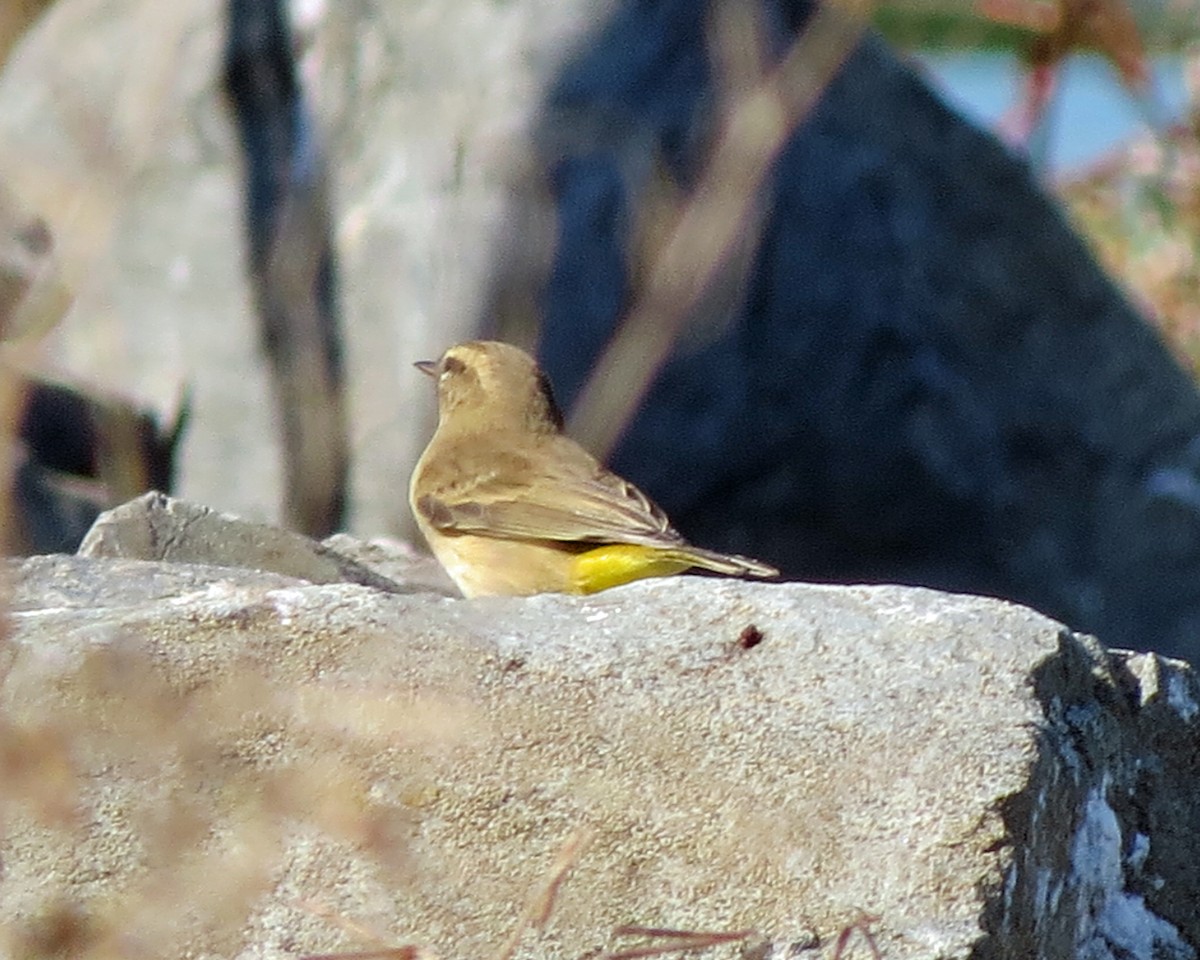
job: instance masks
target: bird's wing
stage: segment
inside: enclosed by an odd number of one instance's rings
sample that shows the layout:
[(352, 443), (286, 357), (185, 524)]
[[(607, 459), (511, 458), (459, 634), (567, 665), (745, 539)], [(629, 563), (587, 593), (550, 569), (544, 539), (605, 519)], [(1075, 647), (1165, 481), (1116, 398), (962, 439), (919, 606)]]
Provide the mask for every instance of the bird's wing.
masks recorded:
[[(675, 545), (684, 543), (660, 507), (633, 485), (599, 465), (590, 455), (573, 444), (556, 450), (553, 457), (525, 457), (510, 453), (498, 459), (493, 451), (486, 459), (492, 469), (462, 469), (457, 475), (471, 480), (420, 497), (415, 505), (429, 523), (442, 532), (473, 533), (508, 539), (529, 539), (640, 544), (651, 546)], [(512, 476), (522, 477), (519, 483), (512, 482)]]

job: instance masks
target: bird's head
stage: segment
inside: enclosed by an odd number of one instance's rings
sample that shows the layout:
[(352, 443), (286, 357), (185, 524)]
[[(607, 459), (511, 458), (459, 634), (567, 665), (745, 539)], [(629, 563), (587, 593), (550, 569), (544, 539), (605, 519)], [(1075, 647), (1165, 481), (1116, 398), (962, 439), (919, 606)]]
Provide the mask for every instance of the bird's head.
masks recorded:
[(419, 361), (414, 366), (437, 381), (439, 427), (470, 432), (487, 430), (500, 426), (516, 427), (534, 432), (561, 432), (563, 421), (548, 380), (531, 356), (518, 348), (498, 341), (469, 341), (449, 347), (437, 361)]

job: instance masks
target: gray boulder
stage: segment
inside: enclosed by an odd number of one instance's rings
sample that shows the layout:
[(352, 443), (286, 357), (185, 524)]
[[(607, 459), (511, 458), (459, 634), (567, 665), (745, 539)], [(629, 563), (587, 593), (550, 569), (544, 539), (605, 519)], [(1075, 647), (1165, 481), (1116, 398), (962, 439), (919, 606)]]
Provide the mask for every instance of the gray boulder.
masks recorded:
[[(614, 932), (633, 926), (737, 935), (706, 956), (820, 958), (855, 924), (869, 930), (885, 958), (1193, 958), (1200, 938), (1200, 802), (1195, 761), (1200, 734), (1200, 685), (1184, 663), (1108, 651), (1029, 610), (999, 601), (906, 588), (767, 585), (688, 577), (648, 581), (589, 597), (460, 600), (431, 592), (391, 593), (354, 583), (315, 583), (267, 570), (110, 557), (44, 557), (9, 563), (10, 631), (0, 653), (1, 798), (0, 948), (6, 955), (279, 957), (419, 944), (442, 956), (496, 956), (521, 931), (520, 957), (572, 957), (619, 950), (641, 941)], [(357, 555), (367, 565), (386, 554), (379, 544)], [(403, 553), (385, 574), (403, 585)], [(849, 956), (867, 955), (856, 931)], [(651, 946), (695, 944), (653, 937)]]

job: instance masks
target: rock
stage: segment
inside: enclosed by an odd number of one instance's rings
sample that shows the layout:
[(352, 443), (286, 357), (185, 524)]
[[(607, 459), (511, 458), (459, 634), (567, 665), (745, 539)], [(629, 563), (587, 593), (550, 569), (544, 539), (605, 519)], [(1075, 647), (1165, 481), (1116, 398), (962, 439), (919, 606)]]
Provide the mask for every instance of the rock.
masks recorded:
[[(350, 537), (337, 537), (341, 549), (284, 529), (250, 522), (152, 491), (99, 516), (79, 547), (79, 556), (167, 561), (171, 563), (228, 566), (275, 572), (316, 584), (344, 582), (359, 584), (388, 592), (438, 589), (447, 594), (457, 593), (446, 575), (433, 569), (437, 564), (410, 552), (389, 552), (380, 544), (369, 550)], [(416, 572), (416, 585), (405, 585), (371, 567), (386, 564), (403, 581)], [(365, 564), (349, 554), (350, 549), (373, 560)]]
[[(1037, 665), (1032, 674), (1035, 695), (1043, 706), (1042, 745), (1031, 779), (1037, 790), (1009, 803), (1005, 817), (1016, 858), (1005, 884), (1006, 915), (995, 928), (1004, 950), (985, 956), (1164, 957), (1194, 957), (1200, 940), (1200, 875), (1191, 844), (1200, 809), (1195, 782), (1200, 688), (1190, 667), (1151, 655), (1109, 654), (1091, 638), (1063, 635), (1058, 654)], [(1177, 829), (1190, 834), (1180, 847)]]
[(612, 931), (625, 925), (750, 934), (706, 957), (825, 957), (841, 931), (864, 915), (884, 957), (1195, 957), (1200, 938), (1200, 799), (1195, 766), (1200, 690), (1189, 667), (1155, 657), (1110, 653), (1029, 610), (998, 601), (905, 588), (766, 585), (688, 577), (636, 583), (591, 597), (457, 600), (430, 594), (391, 594), (347, 583), (316, 585), (275, 573), (124, 559), (50, 557), (9, 564), (12, 630), (0, 654), (1, 757), (0, 920), (7, 955), (173, 955), (271, 958), (416, 944), (446, 956), (497, 956), (526, 918), (550, 904), (545, 930), (524, 932), (521, 957), (582, 957), (629, 943)]
[(9, 377), (19, 397), (14, 472), (7, 504), (13, 520), (0, 543), (0, 552), (10, 555), (74, 553), (101, 511), (118, 505), (148, 489), (170, 490), (173, 485), (176, 453), (188, 422), (190, 403), (184, 396), (172, 423), (161, 423), (148, 411), (138, 409), (123, 398), (77, 385), (31, 376)]

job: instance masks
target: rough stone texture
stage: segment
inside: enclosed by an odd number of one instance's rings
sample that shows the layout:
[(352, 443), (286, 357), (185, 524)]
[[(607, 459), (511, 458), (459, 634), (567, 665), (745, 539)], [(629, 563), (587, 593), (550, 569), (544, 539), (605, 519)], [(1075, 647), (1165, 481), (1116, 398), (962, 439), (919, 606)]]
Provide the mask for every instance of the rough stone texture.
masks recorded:
[[(99, 516), (80, 546), (79, 556), (168, 561), (176, 563), (239, 567), (274, 572), (316, 583), (351, 582), (390, 592), (437, 589), (453, 595), (457, 592), (436, 564), (409, 551), (407, 556), (400, 557), (399, 577), (416, 583), (406, 587), (376, 569), (383, 559), (364, 562), (328, 543), (321, 543), (282, 528), (249, 522), (152, 491)], [(342, 538), (356, 552), (363, 553), (358, 541)]]
[[(1196, 722), (1200, 707), (1195, 675), (1160, 657), (1107, 652), (1091, 638), (1065, 637), (1058, 655), (1039, 664), (1033, 673), (1034, 688), (1045, 714), (1040, 733), (1042, 746), (1031, 782), (1037, 787), (1009, 804), (1006, 816), (1017, 861), (1006, 878), (999, 942), (1007, 945), (1003, 956), (1154, 957), (1194, 956), (1200, 937), (1200, 882), (1195, 831), (1200, 821), (1200, 731)], [(1164, 918), (1175, 917), (1192, 950), (1179, 948), (1175, 929)]]
[(547, 929), (522, 941), (519, 957), (578, 957), (606, 949), (618, 924), (755, 932), (748, 942), (711, 951), (713, 957), (826, 957), (839, 931), (867, 911), (884, 957), (1193, 957), (1200, 940), (1200, 792), (1196, 770), (1200, 690), (1187, 667), (1152, 657), (1113, 655), (1014, 604), (913, 589), (761, 585), (686, 577), (638, 583), (593, 597), (463, 600), (338, 584), (318, 586), (268, 573), (142, 561), (55, 557), (10, 564), (12, 635), (0, 650), (0, 724), (2, 728), (0, 921), (5, 955), (132, 956), (279, 957), (417, 942), (449, 957), (497, 956), (565, 841), (585, 829), (590, 837), (558, 895)]

